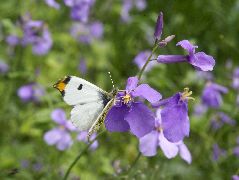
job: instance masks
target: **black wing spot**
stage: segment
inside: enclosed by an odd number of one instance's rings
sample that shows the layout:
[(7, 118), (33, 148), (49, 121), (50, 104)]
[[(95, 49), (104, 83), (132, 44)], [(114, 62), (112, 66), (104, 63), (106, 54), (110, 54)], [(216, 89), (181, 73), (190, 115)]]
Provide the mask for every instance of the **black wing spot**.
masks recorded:
[(84, 84), (80, 84), (77, 89), (80, 90), (82, 89), (83, 85)]

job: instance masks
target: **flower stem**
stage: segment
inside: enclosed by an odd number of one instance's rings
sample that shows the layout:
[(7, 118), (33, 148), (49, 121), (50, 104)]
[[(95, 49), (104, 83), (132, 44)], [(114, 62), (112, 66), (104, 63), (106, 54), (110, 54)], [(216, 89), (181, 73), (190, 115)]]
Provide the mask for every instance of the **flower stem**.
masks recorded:
[(101, 132), (91, 141), (90, 142), (80, 153), (70, 165), (67, 170), (64, 177), (63, 176), (63, 180), (67, 180), (67, 179), (69, 175), (71, 170), (77, 162), (82, 156), (90, 147), (95, 141), (95, 140), (105, 132), (105, 130)]
[(139, 82), (145, 69), (149, 62), (150, 62), (151, 58), (158, 47), (158, 45), (156, 42), (152, 50), (150, 55), (142, 68), (139, 73), (138, 78), (139, 80)]
[(127, 172), (128, 175), (130, 172), (134, 167), (137, 163), (139, 159), (141, 156), (141, 152), (139, 152), (137, 156), (131, 165)]

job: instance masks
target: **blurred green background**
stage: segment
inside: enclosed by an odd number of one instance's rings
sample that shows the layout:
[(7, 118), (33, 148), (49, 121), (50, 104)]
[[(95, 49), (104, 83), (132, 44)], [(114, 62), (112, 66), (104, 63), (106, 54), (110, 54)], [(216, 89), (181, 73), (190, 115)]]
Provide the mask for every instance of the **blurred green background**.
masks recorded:
[[(187, 64), (158, 65), (145, 75), (144, 81), (159, 91), (165, 97), (170, 96), (186, 87), (190, 87), (196, 101), (189, 101), (191, 129), (190, 137), (184, 140), (191, 152), (193, 160), (191, 165), (186, 164), (183, 160), (178, 157), (169, 160), (158, 149), (158, 155), (151, 158), (141, 157), (132, 171), (126, 175), (117, 174), (115, 164), (119, 164), (118, 168), (124, 172), (137, 156), (138, 152), (138, 142), (137, 138), (128, 133), (105, 133), (99, 140), (99, 147), (94, 151), (87, 152), (72, 170), (70, 179), (152, 179), (230, 179), (232, 175), (238, 173), (239, 159), (233, 153), (233, 149), (236, 145), (236, 139), (238, 135), (238, 107), (235, 100), (238, 93), (231, 88), (233, 70), (238, 66), (239, 48), (239, 0), (222, 1), (218, 0), (185, 1), (171, 1), (153, 0), (147, 1), (147, 6), (143, 11), (133, 8), (130, 12), (131, 22), (122, 22), (120, 15), (124, 1), (116, 0), (97, 0), (90, 11), (89, 21), (101, 21), (104, 26), (104, 33), (102, 38), (89, 44), (83, 44), (70, 35), (70, 29), (73, 22), (70, 16), (70, 8), (64, 5), (63, 1), (56, 1), (62, 5), (59, 10), (49, 7), (44, 1), (36, 0), (12, 1), (2, 1), (0, 5), (0, 59), (9, 64), (9, 72), (0, 76), (0, 92), (1, 96), (0, 107), (1, 124), (0, 129), (0, 167), (1, 179), (60, 179), (69, 165), (77, 155), (86, 145), (82, 142), (75, 141), (71, 147), (64, 151), (59, 151), (53, 146), (48, 146), (44, 141), (43, 134), (56, 126), (50, 116), (53, 109), (62, 107), (69, 118), (71, 108), (64, 103), (59, 93), (51, 87), (58, 79), (68, 75), (75, 75), (83, 78), (97, 85), (103, 89), (110, 91), (112, 86), (107, 72), (110, 71), (117, 87), (123, 89), (128, 77), (136, 75), (138, 69), (132, 60), (140, 52), (152, 48), (155, 22), (160, 11), (164, 12), (164, 24), (163, 37), (174, 34), (175, 38), (167, 47), (159, 50), (156, 54), (182, 54), (183, 50), (175, 46), (179, 40), (187, 39), (199, 46), (198, 51), (203, 51), (213, 56), (217, 62), (213, 72), (215, 82), (229, 88), (229, 93), (223, 97), (224, 102), (222, 107), (218, 110), (210, 110), (202, 116), (198, 117), (193, 115), (193, 108), (200, 100), (200, 96), (205, 84), (204, 79), (198, 79), (193, 68)], [(34, 55), (30, 46), (17, 46), (13, 48), (6, 43), (6, 37), (11, 34), (21, 34), (15, 23), (27, 12), (31, 14), (33, 20), (41, 20), (46, 23), (52, 36), (53, 44), (51, 49), (46, 55), (40, 56)], [(39, 102), (22, 102), (16, 93), (20, 87), (31, 82), (36, 82), (46, 89)], [(210, 119), (218, 111), (222, 111), (237, 121), (236, 127), (225, 125), (217, 131), (213, 131), (210, 126)], [(212, 157), (215, 142), (228, 153), (215, 161)], [(83, 57), (87, 67), (87, 73), (79, 71), (78, 66)], [(36, 75), (36, 70), (40, 71)]]

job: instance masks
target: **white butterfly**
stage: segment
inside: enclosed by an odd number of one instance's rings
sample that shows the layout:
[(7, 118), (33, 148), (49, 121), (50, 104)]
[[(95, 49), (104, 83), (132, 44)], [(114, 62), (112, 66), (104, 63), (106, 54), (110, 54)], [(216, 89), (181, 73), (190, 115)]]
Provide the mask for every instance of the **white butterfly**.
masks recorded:
[(91, 83), (83, 79), (73, 76), (66, 76), (53, 85), (54, 88), (58, 89), (61, 93), (65, 102), (70, 105), (74, 106), (71, 112), (71, 120), (73, 124), (81, 131), (88, 130), (88, 137), (90, 137), (94, 132), (98, 130), (101, 124), (103, 123), (107, 113), (114, 103), (115, 97), (118, 91), (117, 89), (114, 89), (109, 93), (105, 91)]

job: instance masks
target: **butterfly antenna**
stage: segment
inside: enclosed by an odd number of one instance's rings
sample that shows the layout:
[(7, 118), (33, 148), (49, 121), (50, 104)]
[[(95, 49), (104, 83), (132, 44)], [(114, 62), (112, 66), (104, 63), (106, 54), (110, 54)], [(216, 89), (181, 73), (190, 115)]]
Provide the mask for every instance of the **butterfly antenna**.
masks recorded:
[(108, 72), (108, 73), (110, 77), (113, 88), (115, 88), (113, 80), (110, 72)]

